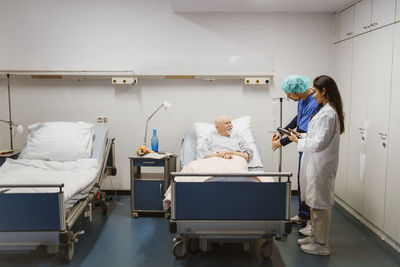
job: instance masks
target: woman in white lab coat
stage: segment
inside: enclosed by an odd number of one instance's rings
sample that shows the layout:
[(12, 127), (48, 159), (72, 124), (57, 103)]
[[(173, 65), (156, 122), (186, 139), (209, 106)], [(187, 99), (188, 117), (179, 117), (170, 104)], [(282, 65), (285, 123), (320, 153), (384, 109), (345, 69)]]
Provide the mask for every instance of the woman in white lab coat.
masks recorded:
[(308, 127), (308, 133), (301, 138), (297, 138), (293, 133), (288, 139), (298, 143), (298, 151), (303, 152), (303, 161), (300, 172), (300, 187), (302, 188), (301, 197), (311, 209), (311, 219), (313, 236), (299, 239), (298, 243), (303, 251), (307, 253), (321, 255), (330, 255), (329, 240), (331, 210), (334, 200), (334, 194), (335, 180), (338, 164), (340, 134), (344, 132), (344, 118), (341, 95), (335, 82), (330, 76), (323, 75), (316, 78), (313, 83), (313, 96), (320, 106), (320, 110), (311, 120)]

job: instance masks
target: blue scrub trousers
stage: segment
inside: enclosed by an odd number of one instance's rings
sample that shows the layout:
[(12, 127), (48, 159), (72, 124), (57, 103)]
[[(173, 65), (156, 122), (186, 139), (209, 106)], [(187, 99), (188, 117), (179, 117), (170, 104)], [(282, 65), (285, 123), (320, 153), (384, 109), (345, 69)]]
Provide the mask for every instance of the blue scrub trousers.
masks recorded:
[(299, 158), (298, 173), (297, 177), (298, 187), (298, 196), (299, 210), (298, 215), (301, 219), (306, 220), (310, 220), (310, 209), (308, 205), (303, 201), (301, 199), (300, 177), (300, 169), (302, 156), (303, 152), (299, 152)]

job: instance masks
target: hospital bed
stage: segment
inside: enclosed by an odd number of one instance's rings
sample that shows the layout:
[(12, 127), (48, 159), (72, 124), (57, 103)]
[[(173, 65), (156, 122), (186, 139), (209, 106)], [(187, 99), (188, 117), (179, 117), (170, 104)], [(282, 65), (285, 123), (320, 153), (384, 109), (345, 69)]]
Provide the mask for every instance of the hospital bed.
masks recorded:
[[(103, 193), (100, 188), (104, 180), (110, 175), (116, 175), (114, 160), (114, 138), (108, 138), (108, 132), (106, 126), (95, 126), (91, 158), (97, 159), (96, 169), (92, 177), (79, 177), (88, 180), (81, 182), (86, 186), (76, 189), (72, 183), (65, 184), (61, 182), (51, 184), (47, 183), (14, 184), (10, 181), (0, 180), (0, 251), (13, 252), (34, 250), (40, 245), (45, 245), (48, 254), (58, 253), (60, 245), (65, 248), (64, 255), (67, 262), (72, 260), (74, 252), (74, 244), (78, 241), (77, 236), (84, 233), (83, 231), (74, 232), (72, 228), (77, 219), (82, 215), (92, 220), (92, 209), (95, 202), (99, 203), (104, 215), (107, 211), (107, 204)], [(65, 199), (65, 192), (68, 192), (69, 199)], [(19, 159), (14, 163), (23, 162), (23, 159)], [(38, 164), (47, 164), (39, 161)]]
[[(271, 256), (273, 248), (273, 237), (287, 234), (291, 232), (290, 214), (291, 172), (259, 172), (260, 168), (254, 168), (255, 172), (239, 173), (171, 173), (172, 178), (171, 191), (171, 208), (170, 233), (176, 233), (172, 249), (174, 255), (178, 258), (184, 257), (188, 251), (196, 249), (207, 251), (210, 243), (217, 242), (243, 242), (244, 250), (249, 251), (257, 239), (265, 239), (260, 251), (262, 257), (267, 258)], [(191, 160), (186, 158), (193, 154), (189, 147), (194, 148), (196, 140), (192, 133), (185, 133), (185, 141), (191, 144), (183, 144), (181, 154), (181, 167)], [(205, 177), (213, 177), (211, 182), (193, 182), (193, 177)], [(262, 177), (276, 177), (268, 182), (254, 182), (254, 175), (263, 181)], [(190, 176), (190, 182), (177, 182), (181, 176)]]

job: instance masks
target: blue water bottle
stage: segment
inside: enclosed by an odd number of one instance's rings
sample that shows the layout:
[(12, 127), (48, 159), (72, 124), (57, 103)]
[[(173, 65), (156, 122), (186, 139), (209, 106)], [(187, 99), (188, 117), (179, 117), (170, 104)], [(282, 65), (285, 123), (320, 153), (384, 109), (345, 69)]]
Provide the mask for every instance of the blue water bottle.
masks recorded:
[(158, 152), (158, 147), (159, 141), (157, 135), (157, 130), (155, 129), (153, 129), (153, 135), (151, 141), (151, 145), (152, 149), (154, 152)]

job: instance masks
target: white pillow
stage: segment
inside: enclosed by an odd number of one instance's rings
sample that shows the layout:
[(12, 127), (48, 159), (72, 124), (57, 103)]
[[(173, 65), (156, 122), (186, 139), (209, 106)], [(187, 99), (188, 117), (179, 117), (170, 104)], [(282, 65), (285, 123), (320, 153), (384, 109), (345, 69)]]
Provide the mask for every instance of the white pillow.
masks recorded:
[(24, 159), (34, 159), (58, 161), (71, 161), (90, 157), (91, 155), (94, 130), (94, 124), (85, 122), (45, 122), (43, 123), (38, 123), (28, 126), (28, 132), (27, 143), (21, 156)]
[[(232, 135), (239, 135), (248, 143), (250, 147), (254, 152), (253, 158), (251, 160), (248, 164), (248, 167), (263, 167), (262, 161), (260, 155), (260, 153), (251, 130), (251, 120), (250, 116), (243, 116), (232, 121), (233, 128)], [(197, 148), (201, 147), (205, 139), (210, 139), (212, 134), (217, 134), (217, 132), (214, 124), (201, 122), (194, 123), (194, 128), (196, 132), (197, 136)]]

